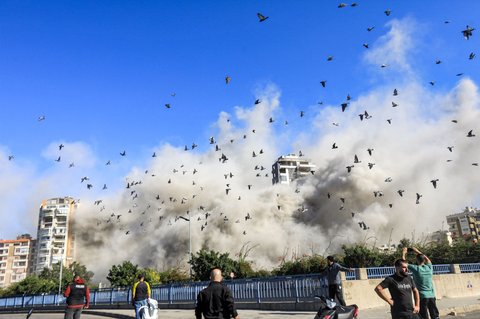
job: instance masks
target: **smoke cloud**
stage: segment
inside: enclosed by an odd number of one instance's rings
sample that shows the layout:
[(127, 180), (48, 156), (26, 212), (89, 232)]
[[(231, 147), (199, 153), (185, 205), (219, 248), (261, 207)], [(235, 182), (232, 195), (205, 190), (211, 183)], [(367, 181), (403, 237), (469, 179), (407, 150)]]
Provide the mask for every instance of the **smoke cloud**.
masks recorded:
[[(203, 248), (236, 254), (245, 246), (254, 247), (248, 256), (258, 268), (275, 266), (282, 258), (307, 254), (327, 254), (337, 252), (342, 244), (359, 242), (394, 243), (404, 236), (420, 240), (430, 232), (443, 228), (446, 215), (459, 212), (464, 206), (477, 204), (480, 178), (479, 158), (478, 137), (467, 137), (467, 132), (480, 133), (480, 105), (477, 85), (467, 77), (459, 78), (457, 86), (448, 91), (433, 90), (425, 85), (409, 62), (414, 45), (412, 21), (396, 21), (390, 24), (390, 32), (378, 40), (363, 59), (372, 70), (372, 81), (382, 79), (382, 84), (352, 98), (343, 113), (339, 104), (310, 106), (306, 115), (283, 114), (280, 89), (272, 84), (255, 93), (260, 102), (253, 106), (236, 106), (233, 113), (221, 112), (212, 127), (211, 139), (198, 141), (199, 146), (162, 144), (152, 148), (153, 156), (134, 167), (124, 176), (107, 175), (104, 169), (93, 169), (99, 162), (87, 144), (71, 142), (73, 152), (63, 155), (61, 170), (50, 172), (29, 186), (35, 194), (43, 193), (31, 207), (36, 207), (42, 198), (55, 197), (67, 188), (80, 199), (75, 225), (77, 258), (101, 278), (113, 264), (129, 260), (143, 267), (161, 268), (187, 264), (190, 236), (193, 253)], [(315, 173), (288, 185), (272, 185), (271, 167), (278, 157), (290, 153), (298, 154), (300, 150), (316, 167)], [(32, 178), (34, 173), (6, 162), (0, 166), (0, 175), (21, 184)], [(60, 143), (52, 143), (43, 153), (51, 161), (57, 158), (55, 147)], [(97, 192), (89, 192), (79, 181), (84, 175), (90, 178)], [(12, 186), (1, 185), (0, 191), (10, 197)], [(97, 181), (105, 179), (111, 180), (105, 192)], [(71, 162), (81, 169), (71, 172), (66, 164)], [(296, 124), (302, 130), (294, 131), (284, 121)], [(1, 150), (0, 161), (8, 154), (8, 150)], [(112, 171), (117, 172), (116, 163), (112, 163)], [(437, 187), (433, 187), (432, 180), (438, 180)], [(10, 207), (0, 207), (6, 212)], [(446, 148), (453, 146), (452, 153)]]

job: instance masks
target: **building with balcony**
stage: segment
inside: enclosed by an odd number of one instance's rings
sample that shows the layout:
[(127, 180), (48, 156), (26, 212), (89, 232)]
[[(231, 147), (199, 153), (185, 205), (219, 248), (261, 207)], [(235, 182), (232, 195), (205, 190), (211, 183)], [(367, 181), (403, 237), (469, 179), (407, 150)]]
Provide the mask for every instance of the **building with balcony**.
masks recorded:
[(306, 176), (313, 174), (316, 168), (316, 166), (302, 156), (298, 156), (294, 154), (290, 154), (285, 156), (280, 156), (277, 160), (272, 166), (272, 183), (275, 184), (279, 183), (282, 184), (290, 184), (294, 180)]
[(68, 266), (71, 262), (75, 260), (75, 238), (72, 225), (74, 221), (74, 215), (78, 205), (72, 197), (65, 197), (63, 198), (54, 198), (43, 201), (40, 207), (38, 224), (35, 269), (35, 273), (39, 273), (45, 268), (52, 268), (52, 265), (62, 262), (63, 266)]
[(18, 236), (16, 240), (0, 240), (0, 288), (6, 287), (13, 283), (18, 282), (26, 278), (27, 275), (31, 273), (34, 257), (34, 248), (37, 242), (27, 234)]
[(476, 208), (466, 207), (463, 212), (447, 216), (447, 222), (449, 226), (449, 230), (453, 239), (458, 238), (473, 239), (480, 240), (480, 210)]

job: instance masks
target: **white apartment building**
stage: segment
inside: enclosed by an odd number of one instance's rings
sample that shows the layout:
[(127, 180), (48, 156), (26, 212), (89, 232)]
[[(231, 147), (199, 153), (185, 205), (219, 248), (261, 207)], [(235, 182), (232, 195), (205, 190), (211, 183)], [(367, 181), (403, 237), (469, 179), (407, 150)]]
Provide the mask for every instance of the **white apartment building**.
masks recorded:
[(72, 229), (72, 225), (77, 204), (73, 198), (68, 197), (62, 198), (54, 198), (43, 201), (39, 211), (39, 216), (37, 236), (36, 258), (35, 267), (35, 272), (40, 273), (46, 267), (51, 269), (53, 265), (61, 261), (64, 266), (67, 266), (75, 260), (75, 238)]
[(316, 166), (307, 159), (303, 158), (302, 156), (298, 156), (294, 154), (290, 154), (285, 156), (280, 156), (277, 160), (272, 166), (272, 183), (274, 184), (278, 183), (285, 184), (289, 184), (294, 180), (301, 177), (310, 175), (316, 170)]
[(16, 240), (0, 240), (0, 288), (6, 287), (13, 283), (18, 282), (26, 278), (27, 275), (30, 274), (33, 261), (35, 242), (28, 234), (18, 236)]

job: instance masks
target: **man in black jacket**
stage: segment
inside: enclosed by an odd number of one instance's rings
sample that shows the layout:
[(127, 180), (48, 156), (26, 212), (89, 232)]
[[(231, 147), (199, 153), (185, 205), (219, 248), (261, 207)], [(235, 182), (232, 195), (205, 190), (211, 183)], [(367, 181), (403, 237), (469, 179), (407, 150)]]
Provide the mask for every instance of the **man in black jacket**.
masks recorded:
[(231, 292), (229, 288), (221, 283), (223, 277), (220, 269), (212, 269), (210, 277), (211, 281), (208, 287), (202, 290), (198, 295), (195, 311), (195, 315), (197, 319), (202, 319), (202, 314), (205, 319), (228, 319), (232, 318), (237, 319), (241, 319), (237, 312)]
[(65, 313), (65, 319), (80, 319), (81, 314), (83, 308), (88, 308), (89, 304), (90, 294), (89, 289), (85, 283), (77, 274), (74, 278), (74, 282), (69, 285), (65, 290), (64, 295), (67, 299), (67, 307)]

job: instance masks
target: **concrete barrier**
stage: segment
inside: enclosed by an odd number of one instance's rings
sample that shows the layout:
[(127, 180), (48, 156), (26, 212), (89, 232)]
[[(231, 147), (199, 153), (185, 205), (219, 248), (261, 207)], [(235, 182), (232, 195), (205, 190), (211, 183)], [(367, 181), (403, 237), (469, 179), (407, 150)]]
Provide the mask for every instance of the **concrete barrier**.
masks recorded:
[[(448, 298), (454, 298), (476, 296), (480, 296), (480, 273), (465, 273), (461, 274), (450, 274), (434, 275), (433, 278), (437, 299)], [(347, 304), (355, 303), (362, 308), (371, 308), (384, 306), (385, 302), (378, 297), (374, 290), (374, 288), (384, 279), (362, 279), (356, 280), (343, 281), (344, 297)]]

